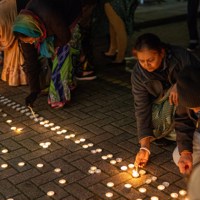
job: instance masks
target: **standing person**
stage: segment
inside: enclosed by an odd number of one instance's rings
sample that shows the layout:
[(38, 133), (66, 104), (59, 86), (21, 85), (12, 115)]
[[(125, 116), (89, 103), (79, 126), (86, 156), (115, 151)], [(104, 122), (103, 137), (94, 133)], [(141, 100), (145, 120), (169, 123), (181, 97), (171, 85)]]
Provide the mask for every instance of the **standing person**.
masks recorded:
[(200, 69), (198, 68), (194, 69), (194, 66), (191, 71), (191, 65), (183, 69), (180, 73), (177, 80), (177, 91), (179, 98), (179, 105), (176, 110), (175, 119), (175, 128), (177, 135), (177, 146), (173, 153), (173, 157), (175, 162), (178, 166), (181, 173), (189, 175), (191, 173), (193, 166), (200, 162), (200, 94), (199, 96), (200, 90)]
[[(71, 39), (71, 35), (81, 15), (82, 7), (88, 4), (93, 4), (93, 0), (84, 0), (86, 1), (79, 0), (75, 1), (71, 0), (70, 1), (60, 0), (59, 1), (53, 0), (52, 1), (46, 0), (31, 0), (24, 10), (21, 11), (16, 20), (13, 27), (14, 34), (24, 43), (28, 43), (35, 47), (35, 52), (41, 53), (39, 54), (45, 57), (52, 58), (54, 67), (52, 78), (54, 91), (54, 98), (49, 102), (53, 108), (62, 107), (64, 106), (66, 102), (70, 101), (70, 89), (72, 82), (72, 59), (67, 56), (71, 56), (70, 47), (68, 43)], [(31, 105), (35, 101), (40, 90), (38, 83), (39, 76), (39, 72), (38, 68), (26, 69), (29, 74), (29, 77), (32, 77), (32, 86), (34, 81), (37, 85), (37, 86), (31, 94), (27, 97), (26, 102), (27, 105)], [(24, 57), (33, 57), (24, 47), (23, 51), (26, 56)]]
[[(138, 60), (133, 69), (131, 80), (132, 84), (132, 90), (134, 98), (135, 113), (137, 124), (137, 131), (140, 145), (140, 149), (135, 158), (135, 165), (142, 167), (146, 165), (149, 159), (150, 153), (150, 144), (153, 140), (164, 137), (175, 142), (176, 137), (173, 125), (173, 117), (175, 109), (174, 105), (177, 105), (178, 101), (178, 97), (176, 89), (176, 82), (178, 74), (184, 67), (188, 65), (200, 67), (200, 63), (199, 60), (183, 48), (163, 43), (159, 38), (159, 37), (151, 33), (145, 33), (137, 38), (133, 51)], [(190, 70), (193, 70), (192, 66)]]
[(188, 50), (190, 51), (194, 51), (199, 45), (199, 39), (198, 22), (198, 16), (199, 4), (199, 0), (188, 0), (187, 7), (187, 23), (189, 34), (190, 42), (189, 40), (189, 45), (187, 49)]
[(133, 32), (133, 27), (134, 13), (136, 8), (138, 4), (137, 0), (122, 0), (124, 1), (118, 0), (105, 0), (104, 9), (109, 22), (109, 27), (110, 41), (109, 48), (107, 52), (105, 52), (105, 56), (111, 57), (115, 57), (114, 61), (111, 63), (114, 65), (123, 64), (124, 62), (125, 53), (127, 48), (127, 44), (128, 36), (129, 35)]
[(4, 56), (3, 61), (3, 67), (2, 71), (1, 78), (3, 81), (7, 82), (8, 85), (13, 86), (26, 85), (27, 83), (27, 79), (22, 67), (24, 62), (24, 59), (19, 47), (18, 42), (18, 41), (13, 34), (12, 30), (12, 26), (14, 21), (17, 16), (17, 14), (28, 2), (28, 0), (0, 0), (0, 51), (3, 51)]

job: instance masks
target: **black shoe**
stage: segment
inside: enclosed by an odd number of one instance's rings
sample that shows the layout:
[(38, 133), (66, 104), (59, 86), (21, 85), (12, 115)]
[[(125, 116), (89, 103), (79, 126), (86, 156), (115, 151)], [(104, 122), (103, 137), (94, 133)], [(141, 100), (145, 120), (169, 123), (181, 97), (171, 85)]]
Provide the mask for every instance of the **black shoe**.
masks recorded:
[(188, 51), (195, 51), (199, 46), (199, 44), (197, 43), (190, 43), (188, 47), (187, 48)]

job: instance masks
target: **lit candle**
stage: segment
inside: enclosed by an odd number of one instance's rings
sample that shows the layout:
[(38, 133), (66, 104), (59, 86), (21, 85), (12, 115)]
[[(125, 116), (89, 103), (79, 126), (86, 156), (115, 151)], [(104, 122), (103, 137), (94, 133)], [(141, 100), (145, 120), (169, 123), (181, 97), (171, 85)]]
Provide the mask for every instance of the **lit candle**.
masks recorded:
[(144, 193), (146, 192), (146, 188), (141, 187), (140, 189), (139, 187), (139, 192)]
[(176, 193), (172, 193), (169, 195), (173, 198), (178, 198), (178, 194)]
[(121, 170), (124, 171), (128, 170), (127, 169), (127, 166), (121, 166)]
[(112, 160), (109, 162), (113, 165), (117, 163), (117, 161), (116, 160)]
[(70, 137), (73, 138), (75, 137), (75, 134), (70, 134)]
[(96, 150), (94, 149), (95, 150), (91, 150), (92, 155), (93, 154), (96, 154)]
[(152, 180), (151, 179), (147, 179), (145, 182), (146, 184), (150, 184)]
[(90, 169), (94, 171), (98, 168), (95, 166), (91, 166)]
[(80, 143), (80, 140), (75, 140), (75, 143), (78, 144)]
[(130, 184), (125, 184), (124, 187), (128, 189), (129, 189), (133, 186)]
[(101, 157), (104, 161), (105, 160), (107, 159), (107, 155), (106, 157), (105, 155)]
[(90, 174), (94, 174), (96, 172), (92, 170), (88, 170), (89, 175)]
[(53, 191), (48, 191), (47, 194), (48, 196), (52, 196), (56, 193)]
[(41, 142), (43, 143), (38, 144), (41, 146), (45, 145), (45, 143)]
[(44, 124), (44, 127), (47, 127), (45, 128), (49, 127), (49, 124)]
[(165, 186), (163, 185), (158, 185), (157, 188), (159, 190), (164, 190), (165, 188)]
[(165, 185), (163, 186), (168, 187), (170, 185), (169, 182), (163, 182), (162, 185)]
[(48, 148), (49, 145), (45, 144), (41, 147), (46, 148)]
[(134, 168), (134, 164), (130, 163), (132, 164), (129, 164), (128, 166), (130, 169)]
[(18, 166), (22, 167), (26, 164), (24, 162), (20, 162), (19, 161)]
[(49, 123), (49, 120), (44, 120), (44, 123)]
[(7, 117), (7, 114), (5, 113), (1, 116), (3, 117)]
[(44, 125), (45, 123), (46, 122), (42, 121), (41, 120), (40, 125)]
[(60, 168), (55, 168), (54, 171), (58, 173), (62, 171), (61, 170)]
[(96, 169), (95, 172), (96, 173), (98, 174), (101, 173), (101, 169)]
[(12, 123), (12, 120), (8, 120), (5, 122), (9, 123)]
[(88, 145), (86, 144), (81, 146), (85, 149), (88, 148)]
[(108, 158), (112, 158), (114, 156), (112, 154), (108, 154), (107, 156)]
[(18, 133), (22, 131), (24, 129), (22, 128), (17, 128), (16, 130)]
[(101, 151), (102, 153), (102, 149), (98, 148), (97, 150), (96, 148), (96, 152), (100, 153)]
[(51, 146), (51, 142), (46, 142), (45, 144), (49, 146), (50, 144)]
[(49, 126), (54, 126), (54, 123), (49, 123)]
[(151, 200), (159, 200), (159, 198), (155, 196), (153, 196), (152, 195)]
[(113, 197), (113, 193), (112, 192), (108, 192), (104, 195), (107, 195), (105, 196), (109, 198)]
[(66, 135), (65, 138), (66, 139), (70, 139), (70, 135)]
[(141, 175), (145, 175), (146, 173), (146, 171), (142, 169), (140, 170), (139, 171), (140, 176)]
[(8, 151), (8, 149), (4, 149), (0, 152), (5, 153), (9, 152)]
[(56, 132), (58, 135), (62, 134), (62, 131), (58, 131)]
[(139, 173), (135, 170), (132, 171), (132, 175), (134, 178), (138, 178), (139, 177)]
[(88, 143), (88, 146), (91, 147), (95, 144), (92, 143)]
[(113, 187), (114, 185), (114, 183), (112, 182), (108, 182), (107, 185), (107, 187)]
[(44, 165), (42, 163), (38, 163), (37, 166), (38, 168), (42, 168)]
[(86, 139), (82, 138), (81, 137), (80, 142), (85, 142), (85, 140)]
[(61, 184), (65, 184), (66, 182), (66, 180), (64, 179), (60, 179), (59, 182)]
[(180, 190), (179, 193), (181, 196), (185, 196), (187, 193), (187, 191), (185, 190)]
[(18, 128), (14, 127), (11, 127), (11, 130), (16, 130)]
[(60, 132), (65, 133), (68, 131), (64, 129)]
[(2, 163), (1, 168), (7, 168), (8, 166), (8, 164), (3, 164)]
[(60, 126), (56, 126), (55, 128), (56, 130), (60, 129)]
[(116, 160), (118, 163), (122, 162), (122, 158), (116, 158)]
[(54, 131), (57, 129), (54, 127), (52, 127), (51, 130)]
[(151, 179), (152, 181), (156, 181), (157, 179), (157, 177), (156, 176), (152, 176)]

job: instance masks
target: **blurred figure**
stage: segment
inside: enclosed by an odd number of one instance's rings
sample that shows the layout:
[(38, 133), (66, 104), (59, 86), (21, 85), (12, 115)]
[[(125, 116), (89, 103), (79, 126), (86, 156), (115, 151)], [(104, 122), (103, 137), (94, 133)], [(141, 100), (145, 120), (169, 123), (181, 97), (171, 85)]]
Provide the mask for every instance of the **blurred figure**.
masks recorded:
[(1, 77), (2, 80), (8, 83), (8, 85), (13, 86), (26, 85), (27, 81), (26, 76), (23, 70), (24, 59), (19, 47), (18, 42), (18, 41), (13, 34), (12, 30), (12, 26), (17, 15), (18, 11), (25, 7), (26, 3), (27, 5), (28, 0), (20, 0), (22, 1), (16, 0), (0, 0), (0, 51), (3, 51), (4, 55), (3, 64), (3, 68), (2, 72)]
[[(54, 108), (59, 108), (64, 106), (71, 98), (70, 92), (73, 87), (72, 67), (73, 55), (77, 53), (69, 43), (72, 33), (76, 31), (77, 24), (81, 17), (82, 9), (85, 5), (93, 5), (94, 0), (79, 0), (75, 1), (55, 0), (31, 0), (24, 10), (21, 11), (14, 23), (13, 30), (16, 36), (24, 43), (28, 43), (32, 45), (37, 53), (44, 57), (51, 58), (53, 62), (52, 79), (50, 86), (50, 93), (48, 103)], [(40, 91), (38, 78), (39, 72), (38, 68), (32, 65), (33, 69), (28, 69), (29, 77), (33, 77), (28, 81), (32, 80), (37, 86), (26, 99), (26, 105), (32, 105)], [(33, 55), (24, 48), (23, 51), (26, 58), (30, 57), (30, 60)], [(79, 37), (79, 34), (74, 34)], [(35, 85), (32, 82), (31, 85)]]
[(179, 104), (176, 110), (175, 119), (175, 128), (177, 136), (176, 140), (177, 142), (177, 146), (173, 154), (173, 158), (175, 162), (179, 167), (180, 173), (188, 175), (192, 172), (193, 166), (194, 165), (200, 162), (200, 94), (199, 96), (200, 90), (200, 68), (196, 67), (187, 66), (179, 73), (177, 81), (177, 91), (179, 98)]
[(199, 48), (199, 39), (198, 22), (198, 16), (199, 4), (199, 0), (188, 0), (187, 7), (187, 22), (189, 34), (190, 42), (189, 40), (189, 45), (187, 49), (187, 50), (192, 51), (194, 51), (198, 46)]
[(114, 57), (113, 64), (123, 64), (124, 62), (125, 53), (127, 48), (127, 45), (128, 35), (132, 33), (133, 31), (133, 27), (134, 13), (136, 8), (138, 4), (137, 0), (105, 0), (104, 9), (109, 22), (109, 26), (110, 42), (109, 48), (107, 52), (105, 52), (105, 56)]

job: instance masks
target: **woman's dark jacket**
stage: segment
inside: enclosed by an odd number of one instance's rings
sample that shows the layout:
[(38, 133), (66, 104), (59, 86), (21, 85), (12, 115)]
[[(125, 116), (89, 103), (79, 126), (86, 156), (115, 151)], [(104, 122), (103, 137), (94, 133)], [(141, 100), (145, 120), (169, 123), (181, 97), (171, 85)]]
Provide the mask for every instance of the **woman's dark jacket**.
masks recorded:
[(164, 91), (168, 89), (176, 83), (178, 73), (186, 66), (191, 65), (191, 71), (193, 67), (200, 67), (200, 61), (186, 50), (178, 46), (166, 45), (165, 48), (166, 54), (164, 58), (160, 68), (153, 72), (149, 72), (142, 68), (138, 61), (134, 67), (131, 78), (132, 88), (132, 92), (134, 97), (135, 113), (136, 118), (137, 122), (137, 129), (139, 140), (145, 137), (152, 136), (153, 138), (152, 115), (152, 104), (154, 100), (162, 95)]
[[(68, 43), (71, 37), (69, 27), (74, 21), (81, 13), (82, 4), (82, 0), (30, 0), (25, 9), (31, 10), (34, 13), (41, 19), (45, 26), (47, 31), (47, 36), (55, 36), (55, 47), (63, 46)], [(24, 55), (25, 63), (24, 63), (26, 75), (27, 75), (31, 92), (40, 92), (39, 76), (40, 70), (40, 65), (38, 61), (38, 55), (37, 51), (33, 45), (25, 43), (22, 43), (23, 55)]]

